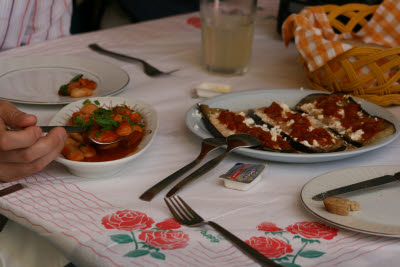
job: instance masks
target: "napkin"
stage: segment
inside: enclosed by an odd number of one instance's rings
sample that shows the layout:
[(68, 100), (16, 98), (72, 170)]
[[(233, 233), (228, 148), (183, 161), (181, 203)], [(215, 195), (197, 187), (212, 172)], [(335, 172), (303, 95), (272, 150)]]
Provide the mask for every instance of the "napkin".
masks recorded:
[(393, 47), (400, 46), (400, 2), (392, 0), (384, 0), (378, 7), (369, 22), (362, 27), (357, 33), (345, 33), (339, 34), (335, 33), (322, 6), (305, 7), (299, 14), (291, 14), (285, 21), (282, 27), (282, 33), (285, 45), (288, 46), (292, 38), (294, 38), (297, 49), (306, 62), (308, 68), (311, 72), (322, 66), (330, 60), (359, 45), (352, 44), (352, 42), (346, 42), (349, 40), (353, 41), (356, 40), (368, 44), (386, 47)]

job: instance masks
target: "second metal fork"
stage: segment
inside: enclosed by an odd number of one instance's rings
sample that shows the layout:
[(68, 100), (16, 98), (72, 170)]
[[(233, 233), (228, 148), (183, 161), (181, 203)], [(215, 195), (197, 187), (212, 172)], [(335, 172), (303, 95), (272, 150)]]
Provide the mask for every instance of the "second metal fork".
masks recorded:
[(252, 259), (263, 266), (273, 266), (271, 267), (279, 266), (283, 267), (272, 260), (268, 258), (246, 243), (237, 237), (221, 226), (214, 222), (210, 221), (206, 221), (192, 209), (190, 207), (183, 199), (178, 196), (174, 197), (164, 199), (169, 209), (177, 221), (184, 225), (189, 226), (198, 226), (202, 224), (207, 224), (212, 227), (228, 240), (232, 242), (235, 246)]
[(143, 60), (135, 57), (133, 57), (107, 50), (101, 47), (97, 44), (90, 44), (88, 47), (93, 50), (97, 52), (102, 54), (107, 55), (120, 60), (131, 61), (135, 61), (140, 62), (143, 66), (144, 73), (151, 77), (154, 77), (162, 75), (170, 74), (178, 70), (178, 69), (167, 72), (165, 72), (161, 71)]

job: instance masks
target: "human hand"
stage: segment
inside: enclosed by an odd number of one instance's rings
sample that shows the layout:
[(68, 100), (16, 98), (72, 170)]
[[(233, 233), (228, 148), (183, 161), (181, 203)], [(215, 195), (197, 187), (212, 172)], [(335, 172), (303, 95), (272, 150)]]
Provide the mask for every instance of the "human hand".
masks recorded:
[[(67, 136), (65, 129), (61, 127), (54, 128), (46, 136), (42, 136), (42, 130), (36, 125), (37, 119), (34, 115), (27, 114), (17, 109), (14, 105), (7, 101), (0, 101), (0, 181), (7, 182), (12, 181), (41, 170), (46, 166), (54, 159), (55, 159), (62, 149)], [(23, 127), (23, 130), (15, 131), (6, 130), (6, 125), (16, 127)]]

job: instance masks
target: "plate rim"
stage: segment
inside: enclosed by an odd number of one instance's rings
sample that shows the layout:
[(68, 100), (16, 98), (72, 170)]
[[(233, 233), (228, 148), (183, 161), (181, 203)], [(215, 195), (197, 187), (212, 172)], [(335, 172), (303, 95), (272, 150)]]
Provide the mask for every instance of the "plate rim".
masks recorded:
[[(45, 56), (37, 55), (29, 55), (31, 56), (10, 58), (0, 60), (0, 63), (7, 65), (8, 62), (23, 62), (29, 60), (35, 61), (40, 60), (47, 59), (45, 60), (54, 59), (54, 67), (63, 67), (62, 65), (56, 62), (57, 60), (64, 59), (89, 62), (89, 63), (106, 64), (110, 67), (114, 68), (114, 70), (118, 70), (126, 79), (124, 83), (117, 89), (104, 95), (94, 96), (95, 97), (103, 97), (112, 96), (120, 92), (126, 88), (130, 81), (130, 77), (128, 73), (124, 69), (117, 65), (108, 61), (100, 60), (96, 58), (88, 57), (81, 57), (74, 55), (43, 55)], [(9, 101), (13, 103), (23, 104), (40, 105), (64, 105), (72, 103), (79, 100), (84, 98), (71, 98), (64, 101), (53, 102), (41, 101), (33, 101), (17, 99), (9, 98), (0, 96), (0, 100), (5, 100)], [(10, 71), (13, 69), (9, 69), (2, 72), (0, 72), (0, 78), (5, 73)], [(39, 68), (39, 66), (33, 66), (32, 68)], [(89, 96), (88, 98), (93, 96)]]
[(350, 170), (367, 168), (388, 167), (396, 167), (400, 168), (398, 165), (394, 165), (390, 164), (391, 165), (375, 165), (359, 166), (340, 169), (337, 169), (332, 171), (326, 172), (310, 179), (307, 183), (305, 183), (300, 191), (300, 194), (299, 194), (301, 202), (304, 208), (314, 216), (332, 225), (349, 230), (362, 233), (380, 236), (393, 237), (399, 237), (400, 239), (400, 232), (391, 234), (392, 233), (384, 233), (376, 231), (364, 230), (359, 228), (348, 226), (347, 225), (332, 221), (322, 216), (315, 212), (309, 207), (307, 205), (303, 197), (303, 192), (308, 185), (316, 180), (322, 176), (323, 176), (337, 172), (342, 171)]
[[(358, 102), (367, 103), (377, 109), (393, 118), (394, 119), (389, 121), (395, 126), (396, 132), (392, 135), (387, 137), (385, 141), (381, 143), (366, 146), (349, 151), (344, 151), (325, 153), (314, 153), (300, 154), (290, 153), (274, 152), (255, 150), (247, 148), (240, 148), (232, 152), (251, 157), (278, 162), (295, 163), (311, 163), (333, 161), (355, 156), (374, 150), (381, 148), (396, 140), (400, 134), (400, 121), (388, 110), (373, 103), (357, 97), (350, 96)], [(193, 113), (197, 109), (197, 105), (199, 104), (218, 101), (218, 100), (227, 98), (233, 98), (247, 94), (263, 93), (270, 94), (278, 93), (282, 94), (284, 91), (289, 92), (303, 94), (322, 93), (326, 94), (330, 92), (308, 89), (282, 88), (265, 88), (261, 89), (257, 89), (233, 92), (232, 92), (203, 100), (191, 106), (187, 111), (185, 115), (185, 123), (186, 125), (192, 133), (201, 138), (213, 137), (206, 129), (209, 135), (204, 135), (193, 127), (191, 127), (191, 122), (193, 119)]]

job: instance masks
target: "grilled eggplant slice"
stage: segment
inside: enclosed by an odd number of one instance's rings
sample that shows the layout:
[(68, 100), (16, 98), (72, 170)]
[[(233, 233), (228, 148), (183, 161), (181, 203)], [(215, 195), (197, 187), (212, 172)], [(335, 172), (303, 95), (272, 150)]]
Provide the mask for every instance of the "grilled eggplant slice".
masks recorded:
[(290, 109), (286, 104), (280, 104), (274, 101), (270, 106), (261, 108), (254, 109), (252, 116), (256, 121), (262, 121), (262, 122), (272, 126), (277, 126), (282, 129), (283, 135), (289, 136), (288, 140), (290, 140), (293, 147), (303, 152), (310, 153), (323, 153), (346, 150), (346, 145), (345, 141), (312, 117), (304, 113), (300, 113)]
[(356, 147), (360, 147), (366, 145), (376, 142), (383, 138), (394, 134), (396, 130), (392, 123), (382, 118), (371, 115), (362, 109), (361, 105), (356, 102), (348, 95), (337, 93), (332, 94), (311, 94), (302, 99), (296, 106), (296, 110), (306, 113), (313, 117), (317, 120), (326, 125), (341, 136), (348, 142)]
[(287, 140), (279, 134), (280, 130), (275, 129), (277, 128), (270, 129), (266, 126), (255, 124), (254, 120), (249, 117), (245, 112), (233, 112), (225, 109), (211, 108), (207, 105), (198, 105), (203, 115), (203, 120), (208, 130), (216, 137), (226, 137), (233, 134), (240, 133), (247, 133), (258, 139), (262, 144), (261, 149), (266, 151), (283, 152), (297, 152), (291, 146)]

